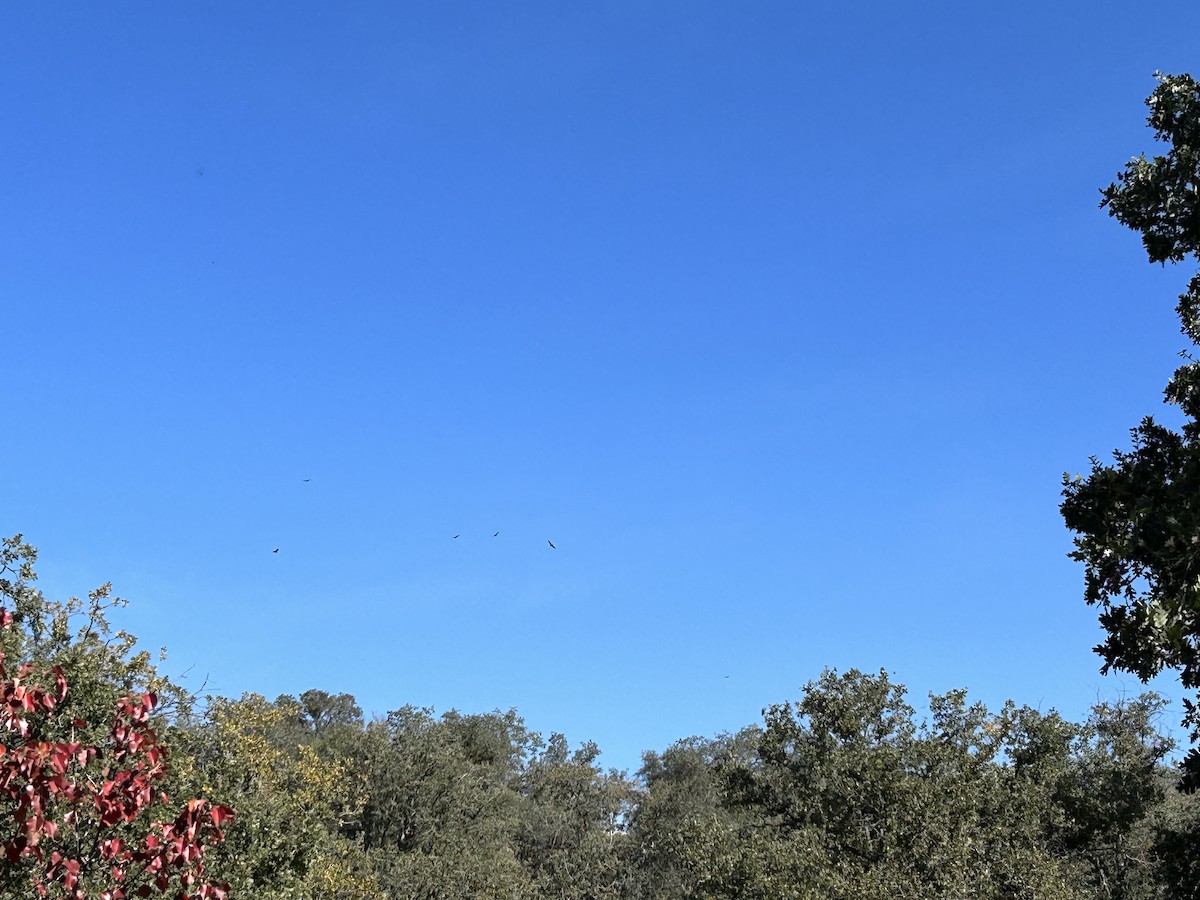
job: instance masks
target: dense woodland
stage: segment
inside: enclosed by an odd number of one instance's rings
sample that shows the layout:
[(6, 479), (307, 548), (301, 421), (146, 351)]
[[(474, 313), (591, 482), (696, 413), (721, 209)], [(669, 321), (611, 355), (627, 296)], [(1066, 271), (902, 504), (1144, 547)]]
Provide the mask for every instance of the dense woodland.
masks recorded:
[[(684, 738), (661, 752), (648, 752), (637, 774), (603, 770), (597, 746), (529, 732), (515, 710), (468, 714), (404, 707), (368, 722), (351, 696), (313, 689), (298, 696), (195, 699), (156, 672), (155, 663), (107, 620), (118, 604), (102, 588), (85, 601), (53, 602), (36, 590), (33, 548), (10, 537), (1, 556), (8, 752), (0, 761), (0, 836), (9, 864), (0, 863), (0, 896), (29, 896), (30, 878), (41, 877), (50, 897), (148, 896), (160, 888), (134, 871), (148, 851), (136, 850), (124, 859), (126, 894), (114, 892), (113, 841), (132, 849), (201, 797), (218, 816), (193, 829), (203, 855), (201, 872), (183, 852), (155, 871), (169, 895), (244, 898), (612, 898), (1159, 898), (1200, 896), (1200, 795), (1179, 792), (1170, 742), (1158, 732), (1165, 701), (1153, 694), (1098, 704), (1083, 723), (1013, 703), (991, 711), (958, 691), (931, 697), (921, 718), (888, 673), (825, 672), (793, 700), (768, 707), (761, 721), (733, 734)], [(125, 769), (146, 772), (153, 789), (123, 801), (130, 816), (100, 817), (71, 790), (115, 785)], [(142, 735), (166, 750), (166, 765), (151, 772), (121, 726), (121, 697), (155, 699)], [(44, 796), (33, 827), (27, 801), (31, 792)], [(77, 877), (68, 883), (62, 860), (74, 861)], [(54, 754), (72, 758), (54, 770)], [(22, 761), (19, 745), (36, 749)]]
[[(162, 676), (131, 636), (109, 624), (121, 604), (102, 587), (84, 600), (53, 601), (37, 590), (34, 549), (19, 536), (3, 540), (0, 567), (0, 897), (146, 897), (365, 900), (727, 898), (947, 898), (1200, 898), (1200, 753), (1175, 746), (1159, 730), (1166, 703), (1153, 693), (1096, 704), (1086, 722), (1015, 704), (989, 710), (958, 690), (929, 698), (920, 717), (887, 672), (827, 671), (800, 692), (765, 709), (762, 721), (724, 735), (686, 738), (646, 756), (636, 774), (601, 769), (597, 746), (529, 732), (516, 710), (468, 714), (401, 706), (382, 719), (366, 721), (352, 696), (312, 689), (296, 697), (198, 698)], [(1166, 393), (1189, 419), (1179, 433), (1146, 419), (1135, 430), (1132, 450), (1065, 482), (1063, 512), (1085, 570), (1085, 601), (1099, 607), (1104, 666), (1148, 677), (1177, 670), (1187, 691), (1200, 684), (1200, 366), (1187, 354)], [(1103, 196), (1110, 213), (1142, 234), (1152, 263), (1200, 258), (1200, 85), (1187, 76), (1163, 76), (1148, 103), (1156, 136), (1172, 146), (1167, 156), (1134, 159)], [(1184, 335), (1200, 345), (1200, 279), (1197, 274), (1178, 303)], [(1200, 704), (1188, 702), (1183, 717), (1197, 739)]]

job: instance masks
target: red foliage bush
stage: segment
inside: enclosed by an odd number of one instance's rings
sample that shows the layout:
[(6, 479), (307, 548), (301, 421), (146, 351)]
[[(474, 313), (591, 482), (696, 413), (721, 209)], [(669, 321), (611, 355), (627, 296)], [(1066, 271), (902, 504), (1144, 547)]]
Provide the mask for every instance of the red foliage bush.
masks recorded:
[[(149, 722), (158, 700), (154, 693), (119, 700), (106, 741), (96, 745), (75, 740), (76, 731), (88, 728), (84, 721), (62, 722), (56, 715), (70, 688), (60, 666), (52, 667), (42, 686), (29, 663), (10, 675), (0, 652), (0, 854), (6, 862), (0, 888), (28, 885), (38, 896), (82, 900), (119, 900), (173, 891), (176, 900), (224, 900), (228, 889), (205, 878), (203, 857), (206, 846), (224, 840), (220, 825), (233, 817), (232, 809), (194, 798), (170, 821), (155, 820), (170, 800), (156, 786), (166, 775), (166, 754)], [(12, 614), (0, 607), (0, 629), (12, 627)]]

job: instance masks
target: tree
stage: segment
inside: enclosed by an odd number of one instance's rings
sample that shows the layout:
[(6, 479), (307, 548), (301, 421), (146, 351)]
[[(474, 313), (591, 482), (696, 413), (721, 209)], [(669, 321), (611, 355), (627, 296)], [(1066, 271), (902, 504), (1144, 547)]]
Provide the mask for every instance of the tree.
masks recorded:
[(516, 851), (516, 837), (521, 826), (520, 770), (532, 738), (515, 712), (465, 716), (451, 711), (437, 720), (429, 710), (407, 706), (388, 714), (386, 721), (371, 723), (364, 732), (360, 764), (366, 776), (367, 799), (360, 822), (363, 845), (374, 861), (380, 884), (393, 896), (425, 900), (533, 900), (538, 894)]
[[(979, 704), (967, 704), (964, 690), (929, 698), (930, 720), (918, 724), (900, 686), (882, 672), (875, 676), (852, 670), (844, 674), (829, 671), (807, 686), (800, 702), (769, 706), (754, 755), (737, 755), (716, 767), (725, 775), (724, 803), (739, 815), (733, 821), (734, 841), (721, 840), (706, 878), (693, 880), (699, 897), (868, 898), (1041, 898), (1057, 900), (1128, 897), (1137, 895), (1093, 889), (1086, 863), (1067, 847), (1061, 832), (1074, 826), (1073, 813), (1059, 797), (1080, 780), (1081, 730), (1058, 717), (1011, 705), (999, 716)], [(1092, 821), (1071, 833), (1105, 865), (1113, 858)], [(1131, 750), (1114, 764), (1121, 774), (1141, 775), (1147, 756)], [(1110, 831), (1124, 837), (1126, 823), (1158, 796), (1148, 791)], [(1093, 770), (1108, 774), (1108, 742), (1097, 740)]]
[(987, 828), (993, 841), (1002, 843), (1002, 834), (1013, 826), (1035, 839), (1070, 874), (1072, 883), (1088, 887), (1091, 896), (1105, 900), (1130, 900), (1160, 896), (1159, 872), (1154, 859), (1155, 830), (1169, 786), (1164, 761), (1174, 743), (1157, 732), (1156, 722), (1166, 702), (1159, 695), (1148, 693), (1136, 698), (1096, 703), (1086, 723), (1069, 723), (1054, 712), (1047, 713), (1008, 704), (999, 720), (1008, 766), (1002, 789), (1009, 827), (993, 824)]
[[(1105, 659), (1102, 671), (1126, 670), (1145, 681), (1167, 669), (1178, 670), (1185, 690), (1200, 691), (1200, 501), (1200, 364), (1185, 351), (1185, 364), (1176, 370), (1165, 391), (1165, 400), (1181, 409), (1187, 421), (1178, 432), (1147, 417), (1132, 432), (1132, 450), (1117, 453), (1111, 466), (1093, 457), (1089, 476), (1064, 477), (1062, 514), (1068, 527), (1076, 533), (1073, 558), (1085, 564), (1085, 602), (1101, 607), (1099, 619), (1108, 636), (1095, 650)], [(1140, 233), (1151, 263), (1181, 262), (1189, 257), (1200, 259), (1200, 85), (1188, 75), (1159, 75), (1157, 87), (1147, 101), (1155, 138), (1170, 145), (1166, 155), (1134, 158), (1103, 193), (1102, 206), (1123, 224)], [(1183, 332), (1192, 343), (1200, 346), (1200, 275), (1194, 275), (1176, 304)], [(1192, 747), (1185, 760), (1185, 783), (1200, 787), (1200, 748)], [(1193, 740), (1200, 740), (1200, 705), (1186, 698), (1184, 724), (1191, 729)]]
[(221, 799), (238, 810), (238, 818), (213, 858), (235, 895), (270, 900), (317, 898), (324, 900), (366, 900), (385, 896), (373, 876), (370, 864), (358, 841), (342, 836), (342, 829), (355, 827), (365, 802), (363, 780), (339, 755), (322, 753), (303, 707), (292, 697), (284, 696), (271, 703), (260, 695), (248, 694), (237, 700), (210, 698), (203, 717), (178, 729), (173, 739), (185, 756), (176, 777), (187, 787)]
[[(92, 593), (84, 626), (72, 637), (71, 619), (82, 603), (50, 604), (34, 587), (36, 551), (17, 537), (5, 539), (0, 554), (0, 576), (0, 598), (0, 855), (0, 895), (112, 899), (171, 891), (176, 897), (222, 900), (227, 889), (206, 877), (205, 850), (222, 840), (221, 825), (233, 817), (232, 809), (195, 798), (176, 811), (162, 790), (167, 774), (167, 754), (152, 726), (159, 695), (152, 690), (110, 701), (113, 688), (159, 679), (142, 656), (126, 656), (131, 646), (120, 633), (112, 641), (104, 615), (107, 586)], [(116, 685), (74, 677), (89, 672), (122, 673)]]
[(595, 762), (601, 751), (590, 741), (572, 753), (563, 734), (554, 733), (545, 747), (531, 757), (524, 769), (521, 790), (524, 800), (521, 809), (522, 824), (517, 837), (517, 852), (542, 896), (571, 900), (615, 900), (620, 896), (626, 871), (621, 853), (627, 838), (620, 819), (631, 797), (631, 786), (620, 771), (603, 772)]
[(1200, 855), (1195, 851), (1200, 844), (1200, 792), (1184, 793), (1171, 790), (1156, 823), (1154, 854), (1158, 878), (1164, 889), (1162, 896), (1165, 900), (1200, 900)]
[(313, 689), (300, 694), (299, 703), (303, 710), (303, 720), (317, 736), (322, 736), (332, 729), (348, 730), (352, 732), (361, 730), (363, 724), (362, 711), (352, 695), (344, 693), (333, 695), (321, 690)]
[(742, 868), (746, 815), (726, 802), (723, 772), (734, 766), (753, 767), (761, 733), (753, 726), (733, 735), (724, 735), (712, 740), (696, 737), (678, 741), (660, 753), (651, 751), (643, 754), (643, 765), (638, 774), (643, 784), (629, 817), (629, 862), (634, 896), (647, 899), (663, 897), (688, 898), (714, 896), (736, 880), (740, 896), (752, 896), (746, 881), (759, 882), (755, 877), (734, 878)]
[(1164, 760), (1175, 744), (1158, 733), (1156, 722), (1166, 700), (1149, 692), (1137, 698), (1097, 703), (1087, 722), (1082, 725), (1073, 756), (1071, 774), (1056, 799), (1066, 811), (1066, 824), (1061, 833), (1066, 846), (1088, 869), (1099, 896), (1119, 900), (1154, 896), (1155, 874), (1151, 868), (1152, 817), (1164, 802), (1167, 787), (1163, 780)]

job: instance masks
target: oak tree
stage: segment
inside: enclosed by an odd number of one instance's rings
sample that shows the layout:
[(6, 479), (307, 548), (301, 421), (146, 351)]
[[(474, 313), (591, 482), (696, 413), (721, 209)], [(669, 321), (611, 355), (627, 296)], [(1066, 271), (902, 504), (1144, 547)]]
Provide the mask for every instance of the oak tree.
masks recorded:
[[(1126, 670), (1145, 681), (1165, 670), (1178, 670), (1184, 689), (1200, 692), (1200, 363), (1184, 350), (1185, 361), (1168, 383), (1164, 399), (1181, 410), (1186, 420), (1178, 430), (1146, 417), (1132, 431), (1132, 449), (1116, 452), (1111, 464), (1094, 457), (1088, 476), (1064, 477), (1063, 518), (1076, 535), (1073, 558), (1085, 564), (1085, 601), (1098, 607), (1106, 638), (1096, 649), (1104, 659), (1103, 670)], [(1158, 85), (1147, 100), (1154, 137), (1168, 146), (1164, 155), (1135, 157), (1103, 192), (1102, 206), (1121, 223), (1140, 233), (1150, 262), (1167, 264), (1200, 258), (1200, 84), (1186, 75), (1158, 75)], [(1200, 275), (1195, 274), (1176, 304), (1183, 333), (1194, 344), (1200, 344)], [(1200, 739), (1200, 709), (1194, 699), (1186, 699), (1184, 721)], [(1192, 748), (1185, 762), (1192, 785), (1200, 784), (1200, 749)]]

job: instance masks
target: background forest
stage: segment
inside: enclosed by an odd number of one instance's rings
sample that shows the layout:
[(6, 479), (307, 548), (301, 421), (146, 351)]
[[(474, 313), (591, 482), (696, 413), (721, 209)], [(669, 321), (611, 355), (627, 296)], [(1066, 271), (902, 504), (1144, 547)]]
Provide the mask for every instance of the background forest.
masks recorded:
[[(102, 587), (86, 601), (50, 602), (36, 589), (33, 548), (12, 537), (3, 543), (4, 658), (28, 664), (3, 686), (9, 710), (20, 711), (32, 673), (53, 672), (60, 685), (57, 701), (8, 720), (11, 741), (37, 752), (0, 754), (0, 804), (10, 803), (0, 834), (10, 865), (0, 865), (0, 894), (20, 896), (38, 876), (52, 897), (150, 896), (154, 879), (138, 881), (137, 863), (154, 857), (135, 849), (115, 880), (114, 846), (142, 847), (175, 798), (204, 798), (218, 814), (198, 830), (203, 867), (185, 852), (157, 870), (159, 890), (190, 889), (186, 896), (362, 900), (369, 898), (567, 898), (619, 900), (638, 898), (1195, 898), (1200, 881), (1200, 795), (1179, 793), (1169, 740), (1158, 734), (1164, 701), (1153, 693), (1098, 704), (1082, 723), (1014, 703), (992, 711), (958, 691), (928, 698), (929, 717), (917, 718), (901, 686), (884, 673), (826, 671), (797, 698), (765, 709), (763, 721), (731, 734), (684, 738), (660, 752), (647, 752), (637, 774), (601, 769), (596, 746), (530, 732), (516, 711), (468, 714), (404, 707), (367, 722), (352, 696), (313, 689), (298, 696), (210, 698), (202, 705), (161, 675), (128, 635), (108, 625), (115, 602)], [(170, 762), (130, 817), (101, 821), (63, 785), (114, 784), (136, 754), (63, 763), (55, 776), (26, 761), (114, 741), (107, 727), (122, 696), (155, 697), (152, 722)], [(35, 789), (43, 795), (42, 820), (31, 825), (26, 798)], [(34, 722), (17, 740), (15, 723)]]

